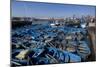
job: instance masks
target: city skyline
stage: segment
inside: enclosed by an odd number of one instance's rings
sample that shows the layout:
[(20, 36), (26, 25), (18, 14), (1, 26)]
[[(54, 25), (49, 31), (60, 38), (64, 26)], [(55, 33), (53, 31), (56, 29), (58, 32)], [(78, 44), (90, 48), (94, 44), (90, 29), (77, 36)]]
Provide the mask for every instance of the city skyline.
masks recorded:
[(51, 18), (49, 17), (59, 18), (72, 17), (74, 15), (78, 17), (80, 17), (84, 15), (85, 16), (90, 15), (91, 16), (95, 16), (96, 12), (94, 11), (96, 11), (96, 7), (94, 6), (85, 5), (81, 5), (67, 4), (60, 4), (48, 3), (34, 2), (28, 2), (22, 1), (24, 2), (18, 1), (16, 1), (12, 0), (12, 4), (11, 9), (12, 13), (12, 17), (32, 17), (41, 18), (46, 17)]

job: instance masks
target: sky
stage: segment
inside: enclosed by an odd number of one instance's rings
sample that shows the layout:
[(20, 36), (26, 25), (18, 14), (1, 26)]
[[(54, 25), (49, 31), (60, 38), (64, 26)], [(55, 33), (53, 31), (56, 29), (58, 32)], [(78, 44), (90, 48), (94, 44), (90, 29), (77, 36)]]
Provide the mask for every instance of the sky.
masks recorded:
[(78, 17), (79, 17), (83, 16), (81, 15), (88, 16), (86, 15), (95, 16), (96, 12), (95, 14), (96, 8), (95, 6), (83, 5), (79, 5), (65, 4), (61, 4), (47, 3), (33, 2), (28, 2), (22, 1), (24, 2), (12, 0), (11, 5), (11, 13), (12, 17), (37, 17), (41, 18), (42, 17), (50, 17), (48, 18), (53, 17), (57, 18), (60, 17), (58, 18), (72, 17), (74, 15)]

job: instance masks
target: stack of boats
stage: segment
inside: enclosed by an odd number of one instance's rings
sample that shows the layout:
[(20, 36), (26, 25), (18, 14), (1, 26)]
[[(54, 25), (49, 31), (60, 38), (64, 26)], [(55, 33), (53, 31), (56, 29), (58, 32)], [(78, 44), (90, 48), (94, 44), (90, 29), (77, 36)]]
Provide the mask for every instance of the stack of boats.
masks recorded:
[(81, 62), (86, 61), (86, 60), (91, 53), (89, 45), (88, 33), (86, 29), (82, 28), (75, 27), (59, 26), (53, 27), (48, 24), (36, 24), (34, 25), (35, 24), (28, 26), (24, 26), (20, 28), (13, 29), (11, 35), (12, 33), (12, 56), (11, 63), (13, 66), (20, 65), (31, 65), (48, 64), (64, 63), (77, 62)]

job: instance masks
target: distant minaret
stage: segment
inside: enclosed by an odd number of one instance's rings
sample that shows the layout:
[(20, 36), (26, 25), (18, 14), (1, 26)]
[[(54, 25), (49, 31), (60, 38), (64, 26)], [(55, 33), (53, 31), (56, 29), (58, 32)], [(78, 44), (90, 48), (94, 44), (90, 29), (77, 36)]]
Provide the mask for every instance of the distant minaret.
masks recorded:
[(76, 15), (74, 13), (73, 18), (74, 21), (76, 19)]

